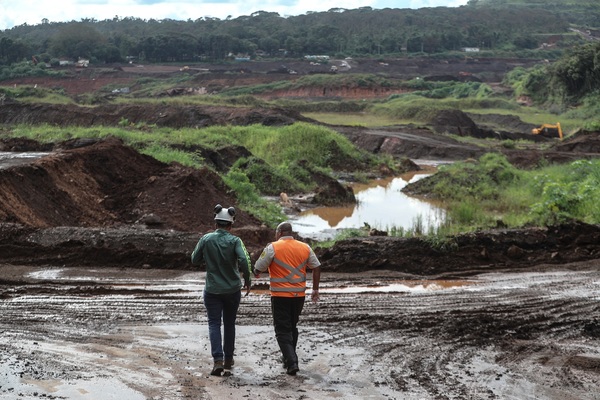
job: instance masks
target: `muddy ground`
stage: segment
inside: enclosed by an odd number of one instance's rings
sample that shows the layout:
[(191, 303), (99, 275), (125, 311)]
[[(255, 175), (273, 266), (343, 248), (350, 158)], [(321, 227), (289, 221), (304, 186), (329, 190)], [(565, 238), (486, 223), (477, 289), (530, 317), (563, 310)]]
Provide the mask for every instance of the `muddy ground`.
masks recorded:
[[(487, 82), (496, 86), (507, 72), (516, 67), (529, 67), (542, 61), (531, 59), (490, 58), (480, 59), (466, 57), (462, 59), (443, 60), (426, 58), (396, 59), (379, 59), (331, 60), (323, 65), (309, 60), (297, 60), (232, 62), (219, 65), (198, 63), (186, 66), (172, 65), (121, 64), (76, 68), (71, 67), (59, 68), (66, 75), (62, 78), (50, 77), (24, 77), (3, 81), (1, 86), (37, 85), (37, 87), (60, 89), (69, 95), (76, 97), (83, 94), (96, 93), (101, 94), (124, 88), (134, 91), (141, 87), (139, 77), (162, 78), (171, 78), (181, 76), (193, 76), (192, 83), (186, 86), (176, 87), (164, 92), (164, 96), (176, 94), (193, 93), (195, 89), (208, 93), (214, 93), (229, 87), (254, 85), (284, 80), (294, 80), (306, 75), (331, 73), (331, 67), (335, 66), (339, 74), (362, 73), (383, 75), (390, 78), (406, 80), (416, 78), (443, 80), (471, 80)], [(356, 88), (325, 93), (322, 88), (309, 93), (281, 92), (273, 93), (273, 96), (286, 97), (313, 97), (363, 98), (384, 97), (393, 93), (384, 88), (373, 90), (363, 90)]]
[[(260, 398), (271, 399), (599, 399), (600, 350), (600, 275), (600, 226), (575, 224), (544, 228), (488, 231), (458, 236), (444, 246), (417, 239), (374, 237), (346, 240), (318, 254), (323, 263), (322, 302), (307, 305), (301, 323), (300, 372), (296, 377), (287, 376), (279, 363), (271, 325), (266, 279), (256, 282), (251, 295), (243, 299), (240, 312), (235, 366), (230, 377), (211, 377), (206, 321), (201, 301), (203, 272), (192, 267), (188, 257), (200, 235), (212, 229), (212, 205), (236, 203), (211, 169), (195, 170), (176, 164), (167, 165), (140, 154), (117, 140), (76, 140), (47, 144), (2, 137), (12, 124), (22, 122), (88, 126), (119, 123), (120, 119), (173, 126), (205, 126), (222, 123), (284, 125), (304, 118), (291, 110), (238, 108), (102, 106), (92, 110), (75, 106), (32, 106), (10, 101), (0, 107), (0, 155), (37, 152), (36, 158), (5, 157), (0, 163), (0, 358), (0, 399), (185, 399)], [(334, 127), (363, 149), (402, 158), (452, 161), (478, 157), (486, 151), (501, 151), (523, 169), (545, 162), (566, 162), (600, 155), (600, 134), (588, 131), (560, 142), (538, 138), (526, 149), (509, 149), (492, 140), (487, 148), (463, 143), (443, 134), (447, 131), (478, 137), (510, 135), (528, 137), (530, 127), (514, 120), (503, 122), (504, 132), (493, 131), (465, 114), (440, 115), (432, 128), (401, 126), (377, 129)], [(243, 238), (254, 260), (274, 233), (251, 215), (240, 211), (233, 231)], [(243, 149), (230, 149), (222, 154), (203, 154), (218, 170), (231, 164)], [(235, 76), (240, 79), (256, 73), (246, 71)], [(370, 68), (384, 68), (390, 65), (374, 64)], [(114, 74), (134, 72), (122, 69)]]
[(598, 261), (539, 265), (525, 270), (477, 273), (466, 278), (437, 280), (406, 280), (404, 274), (387, 270), (348, 274), (324, 271), (320, 303), (305, 305), (298, 351), (301, 371), (295, 377), (287, 376), (278, 359), (279, 352), (273, 339), (268, 294), (259, 288), (243, 299), (238, 320), (236, 362), (230, 377), (210, 377), (211, 362), (205, 315), (200, 301), (203, 273), (168, 270), (116, 268), (81, 268), (2, 266), (2, 274), (14, 282), (1, 286), (2, 324), (0, 382), (0, 398), (99, 399), (331, 399), (598, 399), (598, 384), (600, 325), (598, 318)]

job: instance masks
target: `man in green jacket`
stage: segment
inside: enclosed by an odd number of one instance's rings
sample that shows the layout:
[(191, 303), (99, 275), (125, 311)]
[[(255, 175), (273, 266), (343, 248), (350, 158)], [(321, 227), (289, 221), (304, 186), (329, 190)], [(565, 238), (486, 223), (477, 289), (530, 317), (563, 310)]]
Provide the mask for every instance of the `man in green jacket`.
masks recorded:
[[(241, 290), (242, 286), (240, 272), (243, 276), (245, 288), (249, 291), (251, 283), (250, 272), (251, 264), (249, 255), (241, 239), (230, 232), (235, 218), (235, 209), (231, 207), (227, 208), (217, 205), (214, 210), (215, 214), (215, 231), (206, 234), (200, 238), (191, 256), (192, 265), (200, 265), (203, 261), (206, 266), (206, 277), (204, 293), (204, 303), (207, 313), (211, 352), (214, 362), (211, 375), (220, 376), (224, 369), (231, 369), (234, 363), (233, 357), (235, 348), (235, 325), (237, 314), (241, 299)], [(223, 322), (223, 342), (221, 334), (221, 322)]]

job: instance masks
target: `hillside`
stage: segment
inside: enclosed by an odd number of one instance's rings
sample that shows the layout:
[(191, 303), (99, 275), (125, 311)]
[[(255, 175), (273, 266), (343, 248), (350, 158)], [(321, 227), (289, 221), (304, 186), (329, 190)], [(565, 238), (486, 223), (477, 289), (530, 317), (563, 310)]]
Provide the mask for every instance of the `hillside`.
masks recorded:
[[(497, 54), (503, 52), (524, 52), (521, 57), (545, 44), (555, 46), (559, 50), (583, 39), (570, 32), (569, 28), (592, 30), (600, 27), (600, 3), (587, 1), (551, 2), (535, 1), (531, 2), (494, 0), (496, 1), (471, 1), (468, 6), (412, 9), (389, 9), (377, 10), (367, 7), (352, 9), (339, 8), (303, 15), (284, 17), (272, 12), (260, 11), (247, 16), (224, 20), (206, 18), (184, 21), (168, 20), (160, 21), (135, 18), (117, 18), (101, 21), (87, 19), (77, 22), (19, 26), (0, 32), (0, 65), (8, 65), (28, 60), (58, 65), (60, 59), (72, 59), (85, 58), (96, 64), (133, 61), (148, 63), (233, 62), (237, 56), (241, 59), (298, 59), (310, 55), (327, 55), (331, 57), (380, 57), (384, 55), (406, 56), (460, 51), (464, 48), (476, 48)], [(547, 52), (539, 54), (538, 58), (552, 58), (557, 55)]]
[(472, 6), (485, 8), (488, 7), (498, 9), (522, 9), (545, 10), (560, 17), (569, 23), (588, 28), (600, 28), (600, 17), (598, 9), (598, 2), (589, 0), (570, 0), (566, 1), (562, 0), (472, 0), (468, 3)]

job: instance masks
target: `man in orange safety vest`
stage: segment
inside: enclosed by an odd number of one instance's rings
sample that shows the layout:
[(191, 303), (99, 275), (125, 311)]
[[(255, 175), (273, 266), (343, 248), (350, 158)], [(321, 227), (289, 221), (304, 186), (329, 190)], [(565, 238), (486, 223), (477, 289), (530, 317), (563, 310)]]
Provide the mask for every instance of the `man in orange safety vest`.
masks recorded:
[(275, 241), (266, 246), (254, 267), (254, 274), (257, 279), (262, 272), (268, 271), (270, 278), (271, 306), (276, 338), (282, 354), (287, 374), (294, 375), (299, 371), (296, 349), (298, 338), (298, 330), (297, 325), (305, 302), (306, 276), (307, 267), (312, 271), (312, 290), (311, 297), (313, 302), (317, 302), (319, 298), (320, 268), (321, 264), (311, 247), (307, 244), (293, 238), (292, 225), (288, 222), (282, 222), (276, 229)]

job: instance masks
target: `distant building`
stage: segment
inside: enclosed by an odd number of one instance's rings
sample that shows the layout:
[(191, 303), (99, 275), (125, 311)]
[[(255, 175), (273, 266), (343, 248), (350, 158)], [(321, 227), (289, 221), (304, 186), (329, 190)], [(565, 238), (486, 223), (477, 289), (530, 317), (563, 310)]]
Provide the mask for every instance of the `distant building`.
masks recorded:
[(87, 68), (89, 65), (90, 61), (86, 59), (79, 59), (76, 64), (76, 67), (83, 68)]
[(478, 52), (481, 50), (477, 47), (465, 47), (461, 49), (464, 52)]
[(305, 55), (304, 58), (308, 60), (319, 61), (327, 61), (331, 58), (329, 56), (325, 55)]

